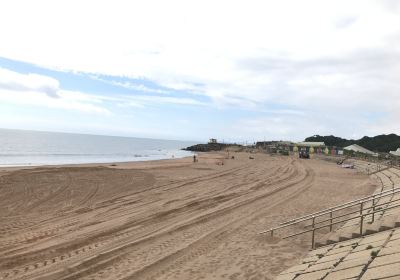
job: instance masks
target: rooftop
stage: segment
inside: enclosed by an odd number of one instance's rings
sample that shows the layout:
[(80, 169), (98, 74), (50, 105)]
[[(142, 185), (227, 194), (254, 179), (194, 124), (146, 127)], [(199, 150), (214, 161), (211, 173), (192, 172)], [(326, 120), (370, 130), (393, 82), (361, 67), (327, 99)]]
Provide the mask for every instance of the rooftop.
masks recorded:
[(316, 147), (326, 146), (325, 145), (325, 143), (323, 142), (300, 142), (296, 144), (299, 146)]
[(377, 153), (371, 151), (363, 147), (356, 144), (355, 144), (348, 146), (343, 149), (345, 150), (357, 152), (364, 153), (364, 154), (377, 155)]

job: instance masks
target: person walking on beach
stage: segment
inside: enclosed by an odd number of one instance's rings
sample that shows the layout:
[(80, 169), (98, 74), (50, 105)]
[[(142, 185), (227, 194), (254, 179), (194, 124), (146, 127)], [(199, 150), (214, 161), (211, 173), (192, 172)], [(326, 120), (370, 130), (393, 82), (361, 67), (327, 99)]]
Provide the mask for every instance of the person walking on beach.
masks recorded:
[(197, 158), (196, 155), (193, 155), (193, 161), (194, 163), (197, 162)]

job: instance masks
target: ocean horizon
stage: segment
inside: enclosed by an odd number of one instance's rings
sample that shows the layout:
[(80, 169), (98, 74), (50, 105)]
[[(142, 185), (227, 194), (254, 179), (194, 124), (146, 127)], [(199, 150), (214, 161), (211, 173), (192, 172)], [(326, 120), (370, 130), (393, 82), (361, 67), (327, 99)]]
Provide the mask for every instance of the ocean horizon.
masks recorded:
[(94, 163), (105, 163), (120, 162), (141, 161), (180, 158), (192, 155), (192, 152), (180, 150), (197, 142), (192, 141), (170, 140), (144, 138), (112, 136), (40, 131), (5, 129), (0, 128), (0, 167), (29, 166), (75, 164)]

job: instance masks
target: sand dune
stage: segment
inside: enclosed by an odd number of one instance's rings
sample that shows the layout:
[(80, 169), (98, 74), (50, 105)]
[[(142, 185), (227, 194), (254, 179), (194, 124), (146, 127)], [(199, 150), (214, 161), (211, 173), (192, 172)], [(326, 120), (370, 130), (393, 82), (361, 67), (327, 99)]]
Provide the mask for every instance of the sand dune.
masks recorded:
[(225, 159), (225, 154), (205, 154), (200, 156), (199, 163), (193, 164), (190, 158), (170, 161), (161, 161), (100, 166), (96, 165), (34, 168), (25, 170), (5, 170), (0, 173), (0, 279), (272, 279), (284, 269), (296, 263), (308, 250), (310, 239), (306, 236), (290, 240), (270, 239), (257, 233), (287, 219), (321, 209), (372, 192), (375, 187), (368, 177), (353, 170), (338, 168), (335, 164), (317, 160), (300, 160), (287, 157), (272, 157), (256, 153), (253, 161), (246, 153), (235, 153), (235, 159)]

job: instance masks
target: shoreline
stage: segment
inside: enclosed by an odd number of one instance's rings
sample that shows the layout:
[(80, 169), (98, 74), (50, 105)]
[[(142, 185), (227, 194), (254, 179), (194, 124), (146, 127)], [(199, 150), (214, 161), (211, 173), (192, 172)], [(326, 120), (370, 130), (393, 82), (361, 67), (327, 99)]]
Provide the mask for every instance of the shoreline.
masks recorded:
[(146, 162), (149, 166), (155, 163), (169, 162), (173, 162), (171, 161), (177, 162), (186, 159), (193, 158), (190, 156), (186, 156), (184, 157), (173, 158), (161, 159), (144, 160), (132, 161), (125, 161), (121, 162), (117, 161), (113, 162), (103, 162), (81, 163), (55, 164), (48, 164), (30, 165), (0, 166), (0, 171), (20, 170), (24, 169), (47, 168), (54, 168), (77, 167), (111, 167), (109, 168), (116, 167), (133, 167), (136, 165), (144, 165)]
[[(189, 156), (179, 157), (162, 159), (144, 160), (136, 161), (114, 162), (85, 163), (68, 164), (64, 164), (32, 165), (8, 166), (0, 166), (0, 173), (4, 172), (37, 169), (42, 168), (79, 168), (102, 167), (114, 169), (144, 169), (165, 168), (182, 167), (191, 165), (193, 162), (193, 155)], [(211, 159), (216, 160), (214, 159), (220, 160), (224, 157), (218, 152), (200, 152), (201, 154), (192, 152), (192, 154), (196, 154), (198, 159), (206, 160), (207, 161)]]
[[(145, 160), (129, 161), (101, 162), (87, 163), (48, 164), (36, 165), (0, 166), (0, 173), (2, 172), (24, 170), (29, 170), (39, 168), (77, 168), (81, 167), (85, 168), (94, 167), (101, 167), (119, 169), (142, 169), (165, 168), (169, 168), (182, 166), (190, 166), (193, 162), (193, 155), (196, 155), (197, 159), (201, 161), (196, 164), (208, 164), (211, 162), (219, 162), (217, 165), (226, 158), (226, 152), (221, 150), (222, 151), (190, 151), (191, 155), (187, 156), (170, 158)], [(232, 151), (232, 153), (243, 153), (248, 154), (245, 152)]]

